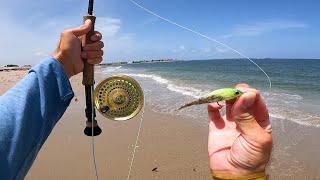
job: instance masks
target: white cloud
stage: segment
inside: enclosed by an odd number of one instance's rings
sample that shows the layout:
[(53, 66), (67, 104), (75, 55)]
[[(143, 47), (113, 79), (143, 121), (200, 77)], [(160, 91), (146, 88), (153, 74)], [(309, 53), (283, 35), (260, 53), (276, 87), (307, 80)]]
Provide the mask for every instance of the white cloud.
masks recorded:
[(260, 22), (250, 25), (239, 25), (234, 28), (231, 32), (231, 33), (221, 36), (223, 38), (239, 37), (248, 36), (257, 36), (266, 33), (270, 32), (275, 31), (285, 30), (295, 28), (308, 28), (308, 26), (306, 23), (298, 21), (286, 20), (278, 20), (276, 21), (268, 21)]
[(123, 34), (121, 35), (110, 38), (106, 38), (105, 43), (105, 50), (108, 57), (112, 56), (113, 60), (114, 59), (118, 56), (122, 57), (125, 54), (132, 53), (135, 47), (134, 34)]
[(36, 51), (34, 54), (35, 56), (42, 57), (42, 58), (50, 56), (50, 53), (49, 53), (42, 51)]
[(120, 19), (107, 17), (99, 17), (99, 19), (96, 24), (96, 29), (100, 31), (103, 35), (105, 37), (114, 37), (119, 31), (121, 27), (122, 23), (122, 21)]
[(182, 52), (183, 51), (187, 48), (183, 45), (180, 45), (179, 48)]
[(199, 51), (200, 53), (209, 54), (213, 54), (211, 55), (216, 54), (220, 54), (227, 53), (229, 50), (226, 48), (219, 46), (215, 46), (217, 47), (208, 47), (200, 48)]
[[(3, 64), (13, 63), (18, 64), (36, 64), (43, 58), (51, 54), (54, 50), (58, 41), (59, 41), (60, 33), (65, 29), (81, 25), (81, 20), (77, 17), (70, 17), (61, 19), (57, 17), (53, 17), (39, 22), (34, 26), (29, 26), (16, 20), (11, 20), (9, 16), (4, 16), (4, 22), (3, 20), (4, 27), (0, 28), (0, 34), (6, 34), (6, 36), (0, 36), (1, 45), (0, 43), (0, 54), (2, 54), (0, 61), (0, 65)], [(116, 59), (118, 56), (123, 58), (123, 54), (131, 52), (136, 45), (134, 41), (134, 34), (126, 33), (119, 33), (122, 23), (121, 19), (109, 17), (99, 17), (96, 24), (96, 30), (100, 31), (103, 35), (106, 46), (105, 51), (107, 52), (106, 59)]]
[(186, 51), (186, 47), (183, 45), (181, 45), (171, 50), (173, 53), (180, 53)]

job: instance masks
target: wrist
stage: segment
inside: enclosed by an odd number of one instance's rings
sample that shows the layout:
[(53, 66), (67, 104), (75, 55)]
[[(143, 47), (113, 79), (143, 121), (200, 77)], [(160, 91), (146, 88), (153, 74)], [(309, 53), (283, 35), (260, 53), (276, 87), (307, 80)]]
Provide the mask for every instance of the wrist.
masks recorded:
[(69, 79), (73, 76), (73, 73), (71, 69), (69, 68), (68, 67), (66, 63), (63, 62), (66, 62), (63, 57), (61, 53), (58, 53), (56, 52), (51, 56), (62, 65), (64, 70), (67, 75)]
[(59, 53), (54, 53), (52, 57), (62, 65), (65, 72), (69, 79), (73, 76), (72, 71), (67, 66), (64, 62), (63, 58), (60, 54), (59, 56)]

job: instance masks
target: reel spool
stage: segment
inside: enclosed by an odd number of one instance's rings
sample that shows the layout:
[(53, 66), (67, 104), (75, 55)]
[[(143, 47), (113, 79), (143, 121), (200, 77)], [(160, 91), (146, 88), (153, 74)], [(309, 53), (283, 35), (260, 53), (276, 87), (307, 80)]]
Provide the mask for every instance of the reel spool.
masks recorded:
[(105, 117), (112, 120), (119, 121), (125, 121), (131, 119), (137, 115), (141, 110), (144, 104), (144, 96), (143, 91), (138, 82), (132, 78), (128, 76), (124, 75), (118, 75), (116, 76), (112, 76), (106, 79), (99, 83), (95, 89), (94, 94), (94, 101), (96, 109)]

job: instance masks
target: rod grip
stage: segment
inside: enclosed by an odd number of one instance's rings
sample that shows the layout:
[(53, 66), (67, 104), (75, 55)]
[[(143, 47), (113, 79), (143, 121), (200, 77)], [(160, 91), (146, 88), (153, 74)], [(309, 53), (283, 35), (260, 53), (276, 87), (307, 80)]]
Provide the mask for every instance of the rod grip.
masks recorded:
[[(83, 59), (84, 64), (83, 77), (83, 85), (94, 85), (94, 65), (88, 63), (87, 60), (88, 59)], [(95, 23), (96, 17), (92, 15), (88, 15), (83, 17), (84, 21), (84, 22), (88, 19), (90, 19), (91, 20), (93, 24), (92, 28), (89, 33), (87, 33), (85, 37), (82, 40), (82, 44), (84, 47), (84, 45), (92, 43), (92, 40), (91, 42), (90, 37), (94, 34), (95, 30), (94, 25), (95, 27)]]

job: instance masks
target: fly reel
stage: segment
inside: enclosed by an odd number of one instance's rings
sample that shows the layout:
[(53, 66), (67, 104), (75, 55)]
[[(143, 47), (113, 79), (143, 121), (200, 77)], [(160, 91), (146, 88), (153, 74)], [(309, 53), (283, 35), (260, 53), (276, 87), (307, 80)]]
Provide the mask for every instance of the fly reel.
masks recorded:
[(111, 120), (120, 121), (125, 121), (131, 119), (137, 115), (141, 110), (144, 104), (144, 96), (143, 91), (138, 82), (132, 78), (128, 76), (124, 75), (118, 75), (116, 76), (112, 76), (107, 78), (97, 85), (94, 92), (94, 103), (97, 110), (105, 117)]

